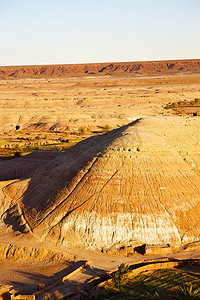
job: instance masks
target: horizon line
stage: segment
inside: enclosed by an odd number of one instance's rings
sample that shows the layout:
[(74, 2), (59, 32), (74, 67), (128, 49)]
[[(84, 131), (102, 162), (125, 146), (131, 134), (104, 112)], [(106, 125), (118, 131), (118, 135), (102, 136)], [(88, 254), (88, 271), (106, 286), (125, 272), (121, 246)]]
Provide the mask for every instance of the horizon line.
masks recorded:
[(159, 62), (178, 61), (185, 61), (200, 60), (200, 58), (180, 58), (176, 59), (164, 59), (148, 60), (144, 60), (126, 61), (112, 61), (94, 62), (89, 62), (71, 63), (56, 63), (32, 64), (28, 64), (4, 65), (0, 65), (0, 68), (5, 67), (22, 67), (41, 66), (48, 66), (69, 65), (82, 65), (107, 64), (119, 64), (142, 63), (148, 63)]

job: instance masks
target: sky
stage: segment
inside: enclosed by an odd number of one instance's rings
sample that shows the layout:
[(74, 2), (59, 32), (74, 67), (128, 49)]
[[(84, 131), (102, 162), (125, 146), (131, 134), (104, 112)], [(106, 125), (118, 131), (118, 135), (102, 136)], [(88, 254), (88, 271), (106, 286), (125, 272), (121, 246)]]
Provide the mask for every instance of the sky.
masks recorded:
[(84, 0), (0, 0), (0, 66), (21, 65), (60, 64), (102, 62), (124, 62), (152, 60), (185, 59), (200, 58), (200, 0)]

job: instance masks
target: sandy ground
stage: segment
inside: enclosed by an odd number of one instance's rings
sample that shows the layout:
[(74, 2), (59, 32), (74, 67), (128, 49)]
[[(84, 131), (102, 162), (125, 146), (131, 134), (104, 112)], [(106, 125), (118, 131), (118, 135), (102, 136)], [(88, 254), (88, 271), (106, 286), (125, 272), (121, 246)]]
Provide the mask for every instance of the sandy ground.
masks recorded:
[(71, 130), (77, 129), (81, 126), (86, 126), (92, 129), (97, 129), (101, 126), (108, 124), (114, 128), (118, 125), (120, 126), (129, 122), (137, 118), (168, 113), (161, 107), (164, 103), (177, 101), (187, 99), (199, 98), (199, 84), (200, 76), (189, 74), (171, 76), (163, 76), (127, 77), (100, 76), (45, 79), (46, 78), (35, 79), (31, 78), (6, 80), (0, 80), (0, 132), (7, 132), (19, 125), (21, 130), (29, 131), (34, 130), (43, 131), (50, 126), (56, 125), (62, 131), (66, 130), (66, 125)]
[[(47, 286), (57, 281), (67, 274), (69, 273), (70, 267), (77, 263), (73, 262), (63, 261), (58, 262), (50, 261), (33, 262), (27, 261), (16, 261), (8, 260), (6, 261), (0, 261), (0, 269), (1, 267), (0, 280), (1, 284), (5, 284), (12, 285), (17, 292), (25, 294), (30, 294), (37, 291), (37, 285), (42, 282)], [(62, 293), (66, 293), (74, 289), (75, 282), (81, 284), (96, 276), (103, 274), (107, 271), (115, 270), (121, 263), (134, 263), (154, 259), (164, 259), (168, 257), (180, 259), (192, 258), (200, 258), (200, 251), (192, 252), (182, 252), (174, 254), (149, 256), (150, 255), (136, 255), (131, 257), (115, 256), (84, 250), (71, 249), (72, 253), (75, 253), (77, 258), (78, 263), (87, 260), (91, 262), (91, 266), (86, 268), (80, 273), (72, 277), (67, 285), (62, 285), (55, 289), (59, 290)]]
[[(101, 132), (103, 127), (107, 125), (111, 129), (124, 125), (138, 118), (151, 116), (166, 115), (173, 113), (162, 108), (166, 103), (189, 99), (199, 98), (200, 92), (199, 86), (200, 76), (198, 73), (192, 73), (188, 71), (166, 75), (161, 72), (157, 75), (135, 74), (108, 75), (98, 76), (92, 75), (82, 76), (26, 78), (18, 78), (0, 79), (0, 154), (7, 151), (9, 147), (15, 150), (15, 146), (21, 148), (29, 145), (33, 146), (58, 143), (58, 138), (67, 139), (76, 143), (77, 136), (73, 134), (79, 133), (80, 129), (84, 128), (84, 133), (83, 137), (91, 135), (92, 131), (96, 131)], [(38, 141), (34, 138), (39, 134), (40, 140)], [(17, 125), (19, 130), (15, 131)], [(68, 143), (63, 146), (68, 147)]]
[[(13, 139), (16, 135), (15, 126), (19, 125), (22, 131), (31, 135), (35, 135), (37, 131), (45, 134), (51, 126), (55, 126), (60, 132), (56, 133), (59, 137), (61, 132), (76, 131), (82, 126), (88, 127), (92, 130), (97, 130), (108, 123), (113, 128), (129, 123), (136, 118), (171, 114), (162, 107), (165, 103), (188, 99), (200, 98), (200, 75), (190, 73), (153, 76), (120, 76), (95, 76), (44, 78), (0, 79), (0, 142), (4, 143)], [(12, 284), (16, 290), (25, 293), (30, 293), (36, 291), (36, 287), (39, 282), (51, 283), (55, 278), (59, 279), (70, 263), (69, 261), (54, 262), (48, 261), (35, 262), (25, 261), (1, 260), (0, 284)], [(113, 256), (91, 251), (79, 249), (67, 249), (70, 257), (75, 256), (77, 260), (90, 260), (93, 267), (84, 274), (73, 278), (73, 283), (82, 282), (89, 278), (107, 270), (115, 269), (122, 262), (128, 263), (148, 259), (150, 257), (138, 255), (133, 257)], [(173, 257), (200, 257), (200, 252), (187, 252), (169, 255)], [(47, 249), (51, 249), (52, 245), (47, 245)], [(12, 239), (6, 243), (13, 243)]]

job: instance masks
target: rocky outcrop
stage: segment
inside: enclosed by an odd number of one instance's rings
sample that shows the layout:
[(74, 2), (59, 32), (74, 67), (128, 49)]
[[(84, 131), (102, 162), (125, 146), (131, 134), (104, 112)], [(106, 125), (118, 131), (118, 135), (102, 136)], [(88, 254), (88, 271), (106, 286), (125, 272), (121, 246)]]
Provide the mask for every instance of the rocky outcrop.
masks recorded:
[(67, 260), (72, 257), (68, 256), (70, 255), (65, 255), (62, 253), (58, 253), (47, 249), (32, 247), (27, 247), (27, 246), (7, 244), (8, 245), (0, 245), (0, 259), (15, 260), (20, 260), (41, 261), (52, 261)]
[[(195, 157), (195, 151), (199, 137), (199, 122), (196, 123), (196, 130), (192, 140), (186, 142), (184, 130), (188, 130), (184, 123), (186, 119), (179, 118), (179, 124), (174, 117), (161, 117), (135, 121), (127, 125), (104, 134), (89, 138), (74, 146), (36, 169), (29, 177), (2, 182), (1, 201), (1, 212), (3, 223), (21, 235), (28, 232), (43, 241), (59, 242), (65, 245), (80, 245), (86, 247), (101, 249), (115, 245), (131, 243), (133, 245), (148, 244), (159, 245), (182, 246), (199, 241), (200, 224), (199, 220), (200, 214), (200, 185), (198, 167), (194, 170), (180, 154), (181, 148), (188, 147), (187, 152)], [(176, 132), (173, 128), (173, 122), (176, 122)]]

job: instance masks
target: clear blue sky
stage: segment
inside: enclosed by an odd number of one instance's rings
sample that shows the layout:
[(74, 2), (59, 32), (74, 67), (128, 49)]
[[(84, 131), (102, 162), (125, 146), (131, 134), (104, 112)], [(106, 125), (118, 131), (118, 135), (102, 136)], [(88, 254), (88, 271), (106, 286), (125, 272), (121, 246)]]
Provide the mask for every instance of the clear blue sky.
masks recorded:
[(50, 64), (100, 62), (127, 61), (196, 58), (200, 58), (200, 0), (84, 0), (0, 0), (0, 65)]

